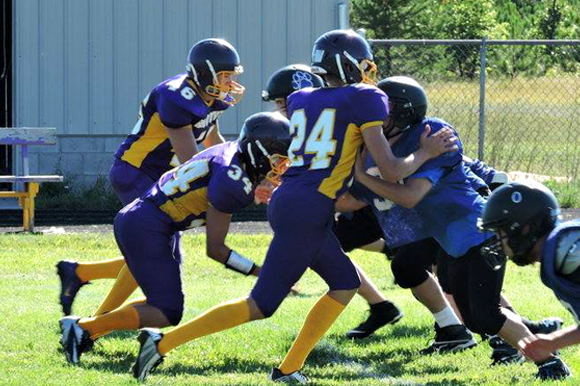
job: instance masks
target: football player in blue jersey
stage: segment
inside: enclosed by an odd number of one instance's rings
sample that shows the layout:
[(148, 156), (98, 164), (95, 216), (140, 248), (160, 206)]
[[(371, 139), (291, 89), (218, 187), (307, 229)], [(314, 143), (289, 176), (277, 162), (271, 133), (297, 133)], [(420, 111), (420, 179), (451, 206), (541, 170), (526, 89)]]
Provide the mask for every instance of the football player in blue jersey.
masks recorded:
[[(388, 103), (386, 95), (378, 89), (365, 83), (375, 67), (369, 43), (353, 31), (337, 30), (325, 33), (315, 41), (312, 59), (313, 71), (321, 74), (329, 87), (323, 88), (306, 88), (296, 91), (287, 98), (287, 112), (290, 117), (292, 140), (288, 153), (291, 165), (284, 175), (282, 184), (274, 193), (268, 207), (268, 216), (274, 235), (256, 284), (248, 297), (220, 304), (188, 322), (166, 332), (162, 336), (146, 332), (142, 337), (142, 349), (136, 364), (136, 377), (143, 378), (151, 371), (153, 358), (161, 358), (173, 349), (189, 341), (251, 321), (271, 316), (278, 308), (292, 287), (309, 267), (322, 277), (329, 286), (329, 291), (317, 301), (309, 313), (303, 327), (281, 365), (270, 373), (270, 379), (279, 382), (308, 383), (308, 378), (300, 371), (309, 353), (356, 293), (360, 281), (355, 268), (342, 250), (331, 230), (336, 198), (345, 191), (352, 176), (356, 153), (362, 144), (366, 144), (384, 176), (395, 180), (411, 173), (427, 160), (446, 151), (447, 137), (431, 137), (430, 142), (437, 144), (429, 150), (422, 147), (412, 155), (398, 159), (393, 156), (382, 132), (382, 124), (388, 114)], [(423, 139), (430, 133), (426, 129)]]
[[(485, 206), (478, 224), (482, 230), (495, 232), (498, 242), (491, 247), (496, 254), (503, 256), (502, 251), (517, 265), (524, 266), (540, 262), (541, 281), (551, 289), (563, 305), (571, 312), (578, 324), (580, 321), (580, 220), (561, 222), (559, 205), (553, 193), (542, 184), (532, 181), (522, 181), (507, 184), (496, 190), (490, 197)], [(526, 337), (517, 344), (528, 358), (536, 362), (549, 361), (556, 350), (580, 343), (580, 328), (576, 325), (548, 334), (542, 334)], [(566, 369), (556, 368), (556, 375), (567, 376)]]
[[(500, 305), (500, 295), (506, 264), (489, 264), (490, 247), (493, 243), (493, 234), (479, 232), (476, 223), (482, 212), (485, 201), (475, 190), (469, 176), (469, 172), (463, 162), (461, 142), (459, 140), (459, 151), (445, 154), (427, 162), (400, 185), (371, 176), (365, 172), (361, 157), (355, 166), (355, 174), (358, 181), (379, 196), (384, 197), (403, 208), (410, 208), (420, 221), (407, 221), (405, 225), (414, 229), (415, 234), (434, 238), (447, 254), (447, 276), (448, 284), (466, 325), (474, 332), (491, 335), (498, 335), (514, 347), (523, 339), (532, 335), (518, 314)], [(404, 156), (417, 149), (419, 135), (427, 124), (435, 131), (450, 125), (437, 118), (427, 118), (420, 123), (405, 125), (398, 125), (393, 112), (385, 128), (385, 134), (390, 140), (395, 156)], [(549, 360), (538, 363), (538, 377), (545, 379), (556, 377), (557, 369), (565, 371), (566, 366), (558, 357), (552, 356)], [(392, 77), (380, 82), (381, 89), (387, 89), (392, 82), (415, 82), (410, 78)], [(392, 97), (391, 102), (396, 106), (397, 100)], [(394, 111), (399, 109), (394, 105)]]
[(182, 316), (184, 299), (181, 282), (181, 261), (177, 257), (173, 248), (172, 235), (177, 231), (206, 224), (206, 252), (209, 257), (224, 264), (228, 268), (246, 275), (259, 273), (253, 262), (228, 247), (225, 242), (232, 214), (252, 203), (254, 189), (264, 178), (276, 182), (287, 167), (287, 150), (290, 143), (289, 121), (278, 113), (258, 113), (248, 118), (245, 122), (238, 140), (214, 146), (198, 154), (184, 164), (166, 173), (143, 195), (122, 209), (116, 217), (114, 225), (115, 238), (132, 275), (144, 293), (145, 298), (131, 301), (103, 315), (84, 318), (69, 316), (60, 319), (62, 335), (61, 343), (68, 361), (72, 363), (78, 363), (83, 352), (92, 345), (94, 337), (116, 330), (133, 330), (144, 327), (162, 327), (178, 324)]
[[(138, 120), (132, 132), (117, 150), (110, 172), (111, 185), (124, 206), (140, 196), (167, 171), (188, 160), (198, 152), (198, 145), (202, 144), (206, 147), (225, 142), (219, 131), (218, 117), (241, 98), (245, 88), (235, 81), (237, 77), (243, 70), (238, 53), (230, 43), (221, 39), (205, 39), (195, 44), (190, 50), (185, 73), (179, 74), (160, 83), (146, 96), (141, 105)], [(83, 262), (61, 261), (56, 265), (61, 281), (60, 301), (65, 315), (70, 315), (74, 299), (79, 289), (91, 280), (106, 278), (116, 278), (120, 276), (123, 280), (118, 280), (94, 315), (100, 315), (116, 308), (124, 302), (137, 286), (125, 264), (123, 257), (109, 260), (94, 262)], [(179, 257), (179, 232), (174, 239), (175, 254)]]

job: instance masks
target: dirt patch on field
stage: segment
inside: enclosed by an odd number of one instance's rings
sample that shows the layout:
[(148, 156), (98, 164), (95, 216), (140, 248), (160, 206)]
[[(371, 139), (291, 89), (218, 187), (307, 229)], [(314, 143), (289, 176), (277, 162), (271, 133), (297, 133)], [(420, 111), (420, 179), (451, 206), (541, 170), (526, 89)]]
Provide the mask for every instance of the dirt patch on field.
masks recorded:
[[(49, 234), (80, 233), (108, 233), (112, 232), (113, 228), (109, 223), (104, 225), (87, 225), (65, 226), (36, 227), (36, 231), (40, 233)], [(268, 222), (259, 222), (250, 221), (246, 222), (233, 222), (230, 227), (230, 232), (242, 234), (271, 234), (272, 232)], [(580, 209), (563, 209), (563, 216), (564, 220), (576, 219), (580, 219)], [(22, 228), (16, 227), (0, 227), (0, 234), (5, 233), (17, 233), (22, 231)], [(205, 232), (205, 227), (190, 229), (186, 232), (195, 234)]]

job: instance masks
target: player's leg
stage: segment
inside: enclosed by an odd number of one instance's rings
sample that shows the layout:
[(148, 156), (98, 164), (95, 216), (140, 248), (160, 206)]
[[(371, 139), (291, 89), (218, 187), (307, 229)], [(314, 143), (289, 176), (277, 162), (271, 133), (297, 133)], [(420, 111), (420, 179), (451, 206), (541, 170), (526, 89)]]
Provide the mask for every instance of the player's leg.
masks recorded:
[(144, 292), (147, 300), (127, 303), (116, 309), (103, 315), (87, 318), (69, 317), (61, 319), (63, 330), (63, 345), (70, 361), (76, 364), (83, 350), (83, 341), (75, 338), (77, 335), (83, 337), (87, 335), (93, 338), (114, 330), (136, 329), (142, 327), (160, 327), (179, 323), (183, 310), (183, 294), (181, 288), (180, 267), (172, 255), (173, 250), (171, 242), (172, 232), (169, 221), (158, 213), (158, 209), (145, 202), (137, 201), (127, 208), (135, 210), (121, 211), (115, 221), (115, 236), (120, 249), (126, 257), (129, 268)]
[(395, 304), (391, 302), (383, 295), (375, 284), (366, 274), (362, 268), (353, 262), (354, 265), (357, 270), (361, 283), (358, 293), (369, 303), (369, 315), (364, 321), (357, 326), (346, 333), (347, 338), (354, 339), (362, 339), (371, 335), (380, 328), (390, 324), (395, 324), (402, 318), (404, 314)]
[[(272, 197), (268, 209), (270, 223), (274, 231), (274, 236), (269, 248), (258, 279), (249, 297), (221, 303), (189, 321), (164, 333), (156, 344), (156, 351), (161, 358), (165, 356), (172, 350), (194, 339), (235, 327), (243, 323), (273, 315), (296, 281), (301, 277), (324, 242), (324, 233), (328, 218), (325, 212), (332, 213), (333, 205), (324, 208), (316, 197), (323, 197), (319, 193), (309, 195), (302, 191), (282, 185)], [(150, 362), (140, 354), (134, 368), (134, 376), (143, 380), (151, 370), (146, 364)], [(152, 344), (150, 339), (145, 338), (141, 339), (141, 353), (145, 347)], [(319, 210), (323, 210), (324, 218), (318, 215)]]
[[(69, 315), (72, 310), (72, 305), (77, 293), (82, 286), (93, 280), (110, 278), (115, 279), (120, 278), (115, 285), (115, 290), (110, 292), (95, 314), (98, 315), (116, 308), (123, 303), (136, 288), (134, 282), (125, 269), (121, 276), (121, 269), (126, 265), (123, 256), (117, 258), (93, 262), (60, 261), (57, 265), (57, 272), (61, 281), (60, 301), (65, 315)], [(115, 159), (110, 171), (110, 179), (112, 187), (123, 205), (127, 205), (140, 196), (155, 182), (152, 178), (125, 162)]]
[(350, 260), (341, 249), (340, 245), (332, 232), (328, 231), (322, 248), (312, 263), (310, 267), (325, 280), (329, 287), (329, 291), (319, 299), (309, 312), (301, 330), (279, 368), (272, 371), (271, 378), (276, 379), (286, 375), (300, 372), (308, 355), (314, 347), (342, 312), (355, 294), (360, 284), (356, 269)]
[[(358, 248), (386, 254), (387, 249), (383, 238), (383, 233), (370, 207), (366, 207), (357, 211), (338, 215), (334, 224), (333, 231), (343, 250), (349, 252)], [(394, 324), (402, 318), (403, 314), (401, 310), (384, 296), (360, 266), (355, 264), (361, 281), (361, 285), (358, 292), (369, 304), (369, 314), (366, 320), (345, 334), (349, 339), (360, 339), (368, 337), (378, 329), (388, 324)]]
[(476, 346), (476, 342), (473, 336), (461, 322), (447, 301), (439, 284), (429, 271), (432, 265), (436, 262), (440, 247), (433, 238), (423, 240), (408, 244), (399, 248), (392, 262), (391, 267), (396, 282), (400, 287), (410, 289), (417, 300), (431, 312), (435, 320), (435, 338), (432, 344), (421, 353), (425, 354), (453, 352)]

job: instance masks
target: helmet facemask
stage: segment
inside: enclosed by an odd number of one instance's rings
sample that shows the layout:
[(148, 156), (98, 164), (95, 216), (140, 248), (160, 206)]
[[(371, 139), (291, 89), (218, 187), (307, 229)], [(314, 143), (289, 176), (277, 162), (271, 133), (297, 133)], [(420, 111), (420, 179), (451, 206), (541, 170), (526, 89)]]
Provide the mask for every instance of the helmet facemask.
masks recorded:
[(275, 154), (268, 157), (270, 165), (270, 171), (266, 174), (265, 179), (267, 180), (276, 186), (280, 185), (282, 176), (290, 166), (290, 162), (288, 157), (279, 154)]
[(235, 67), (234, 71), (221, 71), (216, 73), (210, 61), (206, 60), (211, 73), (213, 81), (213, 85), (207, 85), (204, 90), (207, 94), (232, 106), (240, 102), (245, 91), (245, 87), (236, 81), (237, 80), (237, 76), (243, 73), (243, 67), (240, 65)]
[(281, 182), (281, 177), (290, 165), (289, 157), (278, 154), (279, 153), (270, 154), (259, 140), (255, 140), (247, 143), (247, 152), (249, 159), (250, 166), (247, 171), (253, 181), (254, 184), (259, 184), (264, 178), (276, 186), (278, 186)]
[(243, 73), (243, 66), (239, 65), (235, 66), (234, 70), (230, 70), (216, 71), (211, 61), (206, 59), (206, 64), (210, 74), (211, 84), (207, 84), (205, 88), (199, 78), (198, 74), (193, 65), (188, 64), (188, 69), (192, 75), (195, 84), (201, 88), (205, 93), (214, 98), (222, 101), (232, 106), (240, 102), (245, 91), (245, 87), (237, 82), (237, 76)]

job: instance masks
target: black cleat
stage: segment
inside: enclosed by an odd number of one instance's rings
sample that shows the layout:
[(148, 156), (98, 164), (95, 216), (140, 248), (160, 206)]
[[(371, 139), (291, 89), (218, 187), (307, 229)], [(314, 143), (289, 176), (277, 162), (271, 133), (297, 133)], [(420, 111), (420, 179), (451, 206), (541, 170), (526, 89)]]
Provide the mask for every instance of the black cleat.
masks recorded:
[(489, 338), (489, 344), (492, 349), (492, 353), (491, 357), (492, 361), (492, 366), (499, 365), (506, 365), (510, 364), (521, 363), (525, 361), (524, 357), (520, 351), (513, 347), (500, 337), (496, 335)]
[(67, 316), (71, 314), (73, 303), (76, 295), (81, 287), (89, 282), (82, 282), (77, 275), (75, 271), (78, 264), (77, 262), (69, 261), (59, 261), (56, 266), (58, 275), (59, 275), (61, 283), (60, 302), (64, 315)]
[(271, 374), (269, 375), (269, 379), (274, 382), (282, 383), (303, 384), (309, 384), (309, 378), (300, 371), (296, 371), (289, 374), (285, 374), (281, 372), (278, 368), (273, 368)]
[(371, 335), (380, 328), (388, 324), (396, 324), (404, 315), (402, 311), (397, 306), (390, 302), (386, 301), (375, 305), (371, 305), (370, 313), (367, 319), (359, 325), (346, 333), (346, 337), (352, 339), (362, 339)]
[(542, 380), (560, 380), (572, 376), (571, 370), (567, 366), (559, 357), (555, 356), (543, 362), (535, 363), (538, 367), (538, 372), (535, 377)]
[(132, 368), (133, 372), (133, 376), (143, 383), (149, 374), (153, 372), (163, 361), (163, 356), (158, 351), (158, 344), (163, 336), (159, 330), (155, 329), (146, 328), (142, 329), (138, 339), (140, 343), (140, 350), (135, 363)]
[(59, 320), (62, 336), (60, 342), (64, 350), (66, 358), (69, 363), (78, 364), (82, 353), (92, 348), (94, 342), (90, 339), (90, 335), (88, 331), (82, 329), (78, 323), (81, 317), (75, 316), (67, 316)]
[(560, 329), (563, 324), (563, 319), (556, 317), (550, 317), (541, 320), (532, 324), (533, 325), (527, 326), (532, 334), (549, 334)]
[(440, 354), (458, 352), (467, 349), (475, 347), (477, 342), (471, 332), (463, 325), (452, 325), (442, 328), (435, 324), (435, 338), (431, 345), (425, 349), (421, 350), (420, 354), (427, 355), (436, 353)]

